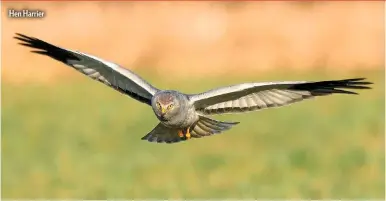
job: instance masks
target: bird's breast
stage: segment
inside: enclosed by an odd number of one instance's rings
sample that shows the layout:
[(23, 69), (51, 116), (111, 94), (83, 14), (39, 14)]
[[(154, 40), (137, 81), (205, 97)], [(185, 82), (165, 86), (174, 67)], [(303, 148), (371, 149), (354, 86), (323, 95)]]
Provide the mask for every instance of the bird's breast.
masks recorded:
[(186, 127), (189, 127), (194, 124), (194, 123), (198, 121), (199, 117), (194, 108), (192, 107), (191, 107), (186, 110), (186, 113), (183, 124), (185, 128)]

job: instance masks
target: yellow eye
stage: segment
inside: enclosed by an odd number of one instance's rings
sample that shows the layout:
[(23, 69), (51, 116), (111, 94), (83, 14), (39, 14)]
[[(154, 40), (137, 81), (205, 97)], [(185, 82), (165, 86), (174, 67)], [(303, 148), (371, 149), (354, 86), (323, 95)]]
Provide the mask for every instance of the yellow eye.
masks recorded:
[(173, 108), (174, 106), (174, 104), (170, 104), (167, 108), (169, 110)]
[(157, 101), (156, 106), (159, 110), (161, 107), (160, 103), (158, 102)]

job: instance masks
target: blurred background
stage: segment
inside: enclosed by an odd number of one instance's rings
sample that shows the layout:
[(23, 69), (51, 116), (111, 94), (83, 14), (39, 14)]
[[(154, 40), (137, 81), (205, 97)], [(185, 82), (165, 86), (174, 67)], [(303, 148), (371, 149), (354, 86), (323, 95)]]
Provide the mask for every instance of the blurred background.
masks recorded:
[[(385, 160), (384, 153), (384, 81), (384, 29), (384, 2), (2, 2), (2, 8), (2, 186), (2, 197), (12, 199), (107, 199), (224, 199), (275, 198), (298, 199), (346, 198), (351, 199), (379, 199), (384, 197)], [(304, 102), (281, 108), (239, 115), (227, 115), (216, 117), (220, 120), (241, 121), (239, 125), (220, 135), (170, 145), (149, 143), (139, 139), (156, 126), (157, 121), (150, 108), (110, 89), (49, 58), (29, 53), (28, 49), (18, 45), (12, 38), (16, 32), (40, 38), (62, 47), (82, 51), (122, 65), (134, 71), (159, 88), (180, 90), (190, 94), (225, 85), (272, 80), (316, 80), (366, 77), (375, 84), (372, 90), (361, 91), (361, 96), (336, 95)], [(6, 11), (10, 9), (39, 9), (47, 12), (44, 19), (9, 19)]]

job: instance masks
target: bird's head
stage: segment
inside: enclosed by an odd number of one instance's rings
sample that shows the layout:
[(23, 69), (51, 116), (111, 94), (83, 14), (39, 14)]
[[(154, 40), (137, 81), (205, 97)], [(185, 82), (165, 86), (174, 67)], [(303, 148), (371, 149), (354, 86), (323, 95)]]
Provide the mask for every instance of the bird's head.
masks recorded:
[(178, 97), (172, 92), (164, 92), (157, 94), (157, 95), (154, 100), (153, 105), (154, 110), (158, 116), (165, 120), (171, 119), (169, 118), (173, 116), (178, 112), (178, 109), (180, 106), (178, 99)]

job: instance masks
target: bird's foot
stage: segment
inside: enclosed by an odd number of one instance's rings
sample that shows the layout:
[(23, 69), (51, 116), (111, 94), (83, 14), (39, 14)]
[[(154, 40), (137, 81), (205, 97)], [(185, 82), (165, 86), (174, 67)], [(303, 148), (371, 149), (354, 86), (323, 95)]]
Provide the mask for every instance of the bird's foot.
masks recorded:
[(190, 131), (190, 127), (188, 127), (185, 135), (187, 139), (190, 139), (191, 137)]
[(183, 130), (178, 130), (178, 134), (180, 138), (184, 137)]
[(178, 134), (180, 138), (185, 138), (187, 140), (191, 138), (190, 129), (190, 127), (188, 127), (185, 134), (184, 135), (184, 130), (178, 130)]

